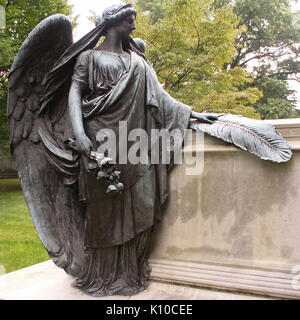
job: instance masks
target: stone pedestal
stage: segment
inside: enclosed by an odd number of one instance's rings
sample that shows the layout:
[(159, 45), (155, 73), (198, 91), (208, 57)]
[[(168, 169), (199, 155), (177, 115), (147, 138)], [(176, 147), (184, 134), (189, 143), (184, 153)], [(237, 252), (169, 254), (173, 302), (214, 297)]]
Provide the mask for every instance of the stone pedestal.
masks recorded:
[[(213, 288), (234, 290), (245, 292), (264, 294), (277, 297), (300, 298), (300, 226), (300, 119), (271, 121), (292, 146), (293, 158), (287, 163), (279, 164), (261, 160), (257, 157), (212, 137), (205, 135), (204, 144), (204, 162), (203, 171), (198, 175), (190, 176), (186, 174), (186, 165), (177, 165), (170, 174), (170, 196), (162, 223), (156, 227), (152, 243), (151, 262), (153, 270), (151, 277), (153, 279)], [(182, 152), (201, 152), (202, 144), (194, 145), (191, 135)]]
[(151, 281), (146, 290), (132, 297), (118, 296), (114, 296), (97, 298), (84, 294), (78, 289), (72, 287), (71, 285), (74, 279), (66, 274), (63, 270), (59, 268), (51, 261), (47, 261), (42, 263), (26, 268), (0, 276), (0, 299), (9, 300), (250, 300), (263, 299), (265, 298), (245, 295), (206, 290), (198, 288), (192, 288), (180, 285), (174, 285)]

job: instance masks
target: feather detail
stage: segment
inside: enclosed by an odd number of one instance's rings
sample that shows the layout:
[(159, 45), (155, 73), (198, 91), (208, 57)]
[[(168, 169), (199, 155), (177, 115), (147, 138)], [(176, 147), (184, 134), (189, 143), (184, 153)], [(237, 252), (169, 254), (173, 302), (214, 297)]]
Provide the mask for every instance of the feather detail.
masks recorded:
[(251, 119), (242, 116), (229, 114), (216, 114), (219, 119), (212, 124), (201, 123), (198, 121), (190, 121), (190, 129), (199, 130), (237, 146), (244, 150), (254, 154), (264, 160), (269, 160), (275, 162), (287, 162), (292, 157), (292, 152), (290, 147), (280, 133), (270, 124), (263, 121)]

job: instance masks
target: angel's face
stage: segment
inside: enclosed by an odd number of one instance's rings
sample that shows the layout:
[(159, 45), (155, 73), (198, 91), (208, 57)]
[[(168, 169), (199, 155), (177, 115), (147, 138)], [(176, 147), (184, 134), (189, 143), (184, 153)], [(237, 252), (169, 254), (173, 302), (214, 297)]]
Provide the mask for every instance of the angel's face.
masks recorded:
[(119, 33), (122, 38), (128, 38), (132, 32), (132, 31), (136, 29), (135, 22), (136, 18), (135, 15), (130, 15), (120, 22), (116, 27)]

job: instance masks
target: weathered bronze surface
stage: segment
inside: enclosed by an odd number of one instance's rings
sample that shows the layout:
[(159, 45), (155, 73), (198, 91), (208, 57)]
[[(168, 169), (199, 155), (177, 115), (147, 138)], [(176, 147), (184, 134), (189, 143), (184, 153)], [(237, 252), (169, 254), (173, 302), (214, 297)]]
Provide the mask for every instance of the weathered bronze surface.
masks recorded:
[[(290, 150), (281, 136), (276, 133), (272, 127), (265, 126), (261, 129), (247, 119), (207, 113), (201, 114), (194, 112), (187, 106), (173, 99), (162, 88), (151, 65), (144, 54), (146, 44), (140, 39), (133, 40), (130, 35), (135, 28), (136, 13), (132, 5), (120, 4), (106, 9), (101, 18), (97, 19), (96, 27), (76, 43), (72, 43), (72, 24), (64, 15), (54, 15), (41, 22), (31, 33), (21, 47), (10, 72), (8, 111), (11, 146), (28, 206), (35, 226), (43, 244), (54, 262), (68, 273), (76, 277), (75, 286), (94, 296), (121, 294), (131, 295), (139, 292), (145, 288), (151, 271), (147, 264), (148, 248), (152, 227), (162, 219), (161, 210), (168, 196), (167, 172), (171, 164), (133, 164), (127, 161), (120, 161), (113, 165), (108, 157), (101, 157), (97, 151), (99, 144), (98, 133), (100, 129), (110, 130), (117, 138), (117, 150), (128, 151), (132, 143), (122, 144), (122, 136), (135, 129), (142, 129), (150, 136), (151, 129), (178, 129), (182, 132), (189, 126), (196, 130), (201, 130), (233, 143), (262, 157), (274, 161), (287, 161), (291, 155)], [(183, 139), (172, 140), (172, 151), (180, 148)], [(100, 46), (94, 47), (102, 36), (106, 37)], [(125, 132), (121, 133), (120, 123), (126, 124)]]

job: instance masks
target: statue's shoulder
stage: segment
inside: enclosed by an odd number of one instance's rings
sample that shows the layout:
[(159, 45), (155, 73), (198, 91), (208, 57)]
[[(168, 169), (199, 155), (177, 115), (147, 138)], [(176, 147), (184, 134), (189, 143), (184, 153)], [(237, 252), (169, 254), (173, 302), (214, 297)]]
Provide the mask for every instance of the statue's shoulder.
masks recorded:
[(88, 62), (89, 58), (93, 53), (94, 50), (90, 49), (89, 49), (87, 50), (86, 50), (80, 53), (77, 58), (77, 62), (79, 60), (83, 62), (84, 61)]

